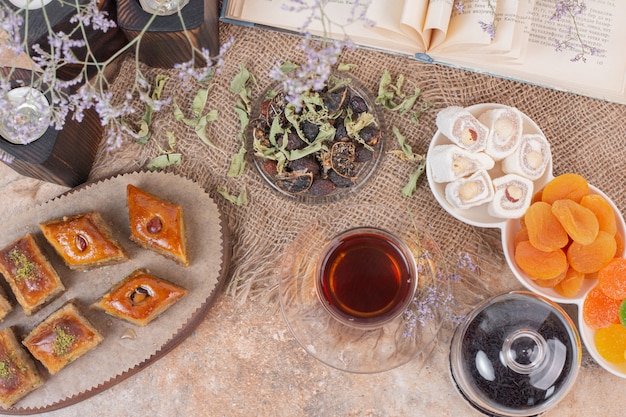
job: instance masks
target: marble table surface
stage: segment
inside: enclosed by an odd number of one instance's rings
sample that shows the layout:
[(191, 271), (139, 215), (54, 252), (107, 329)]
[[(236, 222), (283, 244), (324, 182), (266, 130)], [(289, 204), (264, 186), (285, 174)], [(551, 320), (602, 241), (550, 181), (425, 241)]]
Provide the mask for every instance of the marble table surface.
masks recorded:
[[(337, 416), (360, 417), (441, 416), (482, 416), (470, 407), (455, 390), (447, 366), (448, 345), (440, 344), (420, 368), (413, 361), (391, 371), (367, 375), (349, 373), (330, 368), (308, 355), (291, 335), (279, 309), (249, 302), (240, 304), (227, 294), (221, 294), (205, 318), (191, 335), (166, 356), (135, 375), (86, 400), (70, 406), (41, 414), (48, 417), (100, 415), (123, 416), (193, 416)], [(623, 416), (626, 409), (626, 381), (611, 375), (591, 362), (582, 368), (575, 386), (562, 402), (546, 413), (545, 417), (586, 416)], [(65, 192), (67, 188), (21, 176), (4, 165), (0, 165), (0, 206), (5, 219), (21, 210)]]

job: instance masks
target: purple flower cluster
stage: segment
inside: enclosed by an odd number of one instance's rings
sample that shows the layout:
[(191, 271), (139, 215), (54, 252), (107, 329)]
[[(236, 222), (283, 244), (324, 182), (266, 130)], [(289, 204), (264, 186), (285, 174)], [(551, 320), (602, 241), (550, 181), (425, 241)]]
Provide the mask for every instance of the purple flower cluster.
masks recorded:
[(434, 283), (426, 287), (424, 292), (414, 299), (411, 307), (404, 312), (405, 329), (403, 337), (412, 337), (418, 326), (424, 327), (430, 322), (439, 318), (446, 320), (456, 325), (462, 321), (464, 316), (457, 313), (457, 305), (452, 291), (450, 291), (450, 287), (461, 280), (461, 273), (465, 270), (475, 273), (478, 269), (467, 252), (458, 253), (455, 260), (449, 265), (434, 265), (435, 261), (428, 251), (424, 251), (418, 261), (418, 274), (431, 274), (435, 268)]
[(586, 62), (589, 55), (594, 56), (602, 54), (604, 52), (601, 48), (594, 47), (586, 43), (578, 31), (576, 18), (587, 10), (587, 6), (583, 1), (575, 0), (558, 0), (553, 14), (550, 19), (552, 21), (560, 21), (564, 18), (569, 18), (571, 22), (567, 34), (561, 39), (554, 37), (555, 51), (559, 52), (568, 50), (576, 52), (570, 61), (575, 62)]
[[(334, 66), (337, 62), (338, 58), (344, 47), (344, 42), (336, 40), (332, 41), (316, 41), (307, 35), (302, 40), (299, 49), (302, 50), (305, 58), (303, 63), (297, 68), (290, 72), (284, 72), (281, 63), (277, 62), (268, 75), (273, 79), (282, 83), (282, 87), (288, 101), (296, 106), (296, 108), (300, 108), (302, 103), (302, 96), (311, 91), (321, 91), (325, 86)], [(348, 43), (347, 47), (353, 46)]]
[(586, 11), (586, 5), (583, 1), (575, 0), (558, 0), (556, 6), (555, 10), (550, 20), (557, 21), (562, 19), (563, 17), (568, 16), (574, 17), (580, 15)]
[(186, 62), (174, 65), (174, 69), (178, 70), (177, 76), (182, 82), (183, 88), (190, 88), (195, 81), (203, 82), (207, 82), (211, 80), (213, 76), (219, 73), (224, 64), (224, 55), (230, 48), (234, 42), (234, 38), (232, 37), (221, 44), (219, 54), (215, 57), (211, 57), (209, 49), (203, 48), (198, 51), (194, 51), (194, 54), (199, 54), (201, 59), (208, 64), (204, 66), (197, 66), (196, 63), (197, 56)]
[[(20, 37), (22, 33), (28, 34), (28, 22), (25, 18), (26, 10), (9, 7), (4, 0), (0, 0), (0, 28), (9, 35), (0, 44), (0, 53), (11, 52), (16, 55), (26, 53), (38, 68), (30, 81), (30, 86), (46, 94), (53, 109), (49, 124), (60, 130), (69, 116), (78, 121), (82, 121), (87, 110), (93, 109), (98, 113), (101, 123), (105, 128), (110, 148), (118, 147), (131, 133), (123, 121), (133, 115), (142, 104), (157, 111), (172, 98), (160, 100), (151, 97), (151, 86), (142, 72), (137, 61), (134, 84), (122, 99), (114, 98), (109, 90), (105, 72), (107, 66), (112, 60), (104, 62), (93, 62), (93, 55), (88, 42), (84, 36), (86, 28), (104, 32), (117, 26), (115, 21), (110, 19), (107, 12), (99, 9), (100, 0), (91, 0), (83, 4), (58, 0), (59, 4), (48, 7), (68, 7), (76, 9), (68, 22), (75, 25), (66, 32), (54, 32), (48, 27), (47, 45), (30, 45)], [(233, 42), (231, 38), (222, 45), (218, 57), (211, 57), (208, 49), (194, 49), (194, 55), (190, 61), (176, 66), (183, 85), (188, 86), (194, 85), (192, 81), (207, 82), (217, 73), (224, 64), (223, 55)], [(12, 70), (0, 73), (0, 120), (9, 120), (12, 107), (8, 105), (7, 93), (13, 86), (10, 80)], [(73, 79), (61, 79), (57, 77), (57, 70), (68, 65), (81, 68)], [(139, 35), (114, 56), (119, 56), (126, 50), (136, 47), (142, 39)], [(97, 68), (97, 73), (86, 84), (87, 68)], [(87, 59), (80, 58), (74, 53), (78, 48), (87, 49)], [(207, 65), (195, 65), (201, 61)]]

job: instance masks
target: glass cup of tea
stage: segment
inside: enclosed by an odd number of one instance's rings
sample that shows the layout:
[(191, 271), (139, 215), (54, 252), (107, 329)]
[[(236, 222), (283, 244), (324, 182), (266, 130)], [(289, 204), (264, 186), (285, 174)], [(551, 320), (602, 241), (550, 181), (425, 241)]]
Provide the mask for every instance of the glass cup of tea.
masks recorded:
[(316, 288), (319, 300), (327, 312), (338, 321), (348, 326), (364, 329), (371, 329), (379, 327), (394, 320), (403, 313), (412, 301), (417, 287), (418, 277), (416, 261), (409, 247), (395, 235), (385, 230), (372, 227), (358, 227), (343, 232), (333, 238), (324, 249), (317, 263), (316, 276)]

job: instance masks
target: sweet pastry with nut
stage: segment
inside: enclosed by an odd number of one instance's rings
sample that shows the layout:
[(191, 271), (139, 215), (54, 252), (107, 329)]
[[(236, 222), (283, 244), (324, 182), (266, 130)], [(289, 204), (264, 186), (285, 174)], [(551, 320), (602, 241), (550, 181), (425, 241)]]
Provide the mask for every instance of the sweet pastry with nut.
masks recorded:
[(440, 183), (454, 181), (470, 175), (480, 170), (491, 170), (494, 166), (494, 161), (490, 156), (483, 152), (470, 152), (456, 145), (450, 144), (436, 146), (432, 149), (429, 156), (432, 168), (431, 173), (433, 181)]
[(166, 280), (157, 277), (144, 270), (137, 270), (117, 284), (93, 306), (103, 310), (110, 315), (139, 326), (145, 326), (156, 318), (187, 294), (187, 290)]
[(99, 212), (94, 211), (65, 217), (41, 223), (40, 228), (46, 239), (63, 259), (66, 265), (73, 270), (85, 270), (128, 261), (128, 256), (123, 248), (114, 237), (111, 229)]
[(522, 136), (521, 142), (515, 152), (502, 160), (502, 172), (509, 174), (517, 174), (533, 180), (539, 179), (544, 173), (551, 158), (550, 144), (542, 134), (526, 134)]
[(521, 112), (513, 107), (504, 107), (487, 111), (479, 116), (479, 121), (485, 125), (489, 130), (485, 152), (495, 160), (498, 161), (508, 156), (514, 152), (520, 144), (523, 128), (523, 121)]
[(42, 363), (51, 374), (56, 374), (66, 366), (97, 347), (104, 339), (98, 330), (91, 324), (74, 303), (70, 301), (49, 316), (32, 330), (23, 341), (24, 345), (36, 359)]
[(18, 341), (12, 328), (8, 327), (0, 330), (0, 407), (7, 409), (31, 392), (43, 385), (44, 381), (34, 362), (27, 353), (22, 345)]
[(445, 189), (445, 195), (450, 204), (459, 209), (464, 209), (476, 206), (490, 202), (494, 196), (494, 191), (491, 179), (486, 170), (480, 170), (469, 177), (447, 183)]
[(172, 203), (145, 191), (129, 183), (127, 187), (128, 210), (131, 233), (130, 239), (141, 246), (154, 251), (173, 260), (184, 267), (189, 266), (189, 261), (187, 247), (187, 236), (182, 207), (178, 204)]
[(508, 174), (491, 180), (494, 187), (494, 198), (488, 203), (488, 213), (492, 216), (500, 218), (521, 218), (524, 214), (531, 203), (534, 187), (533, 182), (527, 178), (514, 174)]
[(488, 128), (480, 122), (477, 118), (464, 108), (457, 106), (450, 106), (439, 111), (436, 118), (436, 124), (440, 132), (447, 137), (450, 141), (458, 146), (471, 152), (481, 152), (486, 149), (487, 143)]
[[(31, 234), (26, 234), (0, 250), (0, 271), (9, 285), (15, 297), (27, 316), (31, 315), (63, 292), (65, 288), (58, 274), (41, 250)], [(1, 316), (4, 317), (10, 310), (6, 300), (1, 300), (0, 305)]]

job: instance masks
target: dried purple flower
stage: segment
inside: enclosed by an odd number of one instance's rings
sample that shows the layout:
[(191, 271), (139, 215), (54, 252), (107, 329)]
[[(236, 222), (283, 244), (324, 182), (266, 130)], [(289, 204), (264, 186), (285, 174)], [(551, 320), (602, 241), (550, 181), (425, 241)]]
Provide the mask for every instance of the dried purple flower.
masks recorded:
[(554, 38), (555, 46), (555, 51), (559, 52), (567, 50), (574, 52), (574, 56), (569, 60), (573, 62), (581, 62), (585, 63), (587, 60), (587, 55), (595, 56), (600, 55), (604, 52), (602, 49), (592, 46), (586, 43), (578, 30), (577, 17), (584, 13), (587, 9), (586, 5), (583, 1), (577, 0), (558, 0), (556, 4), (555, 9), (550, 19), (552, 21), (562, 21), (562, 19), (569, 17), (570, 25), (567, 30), (567, 34), (561, 39)]

